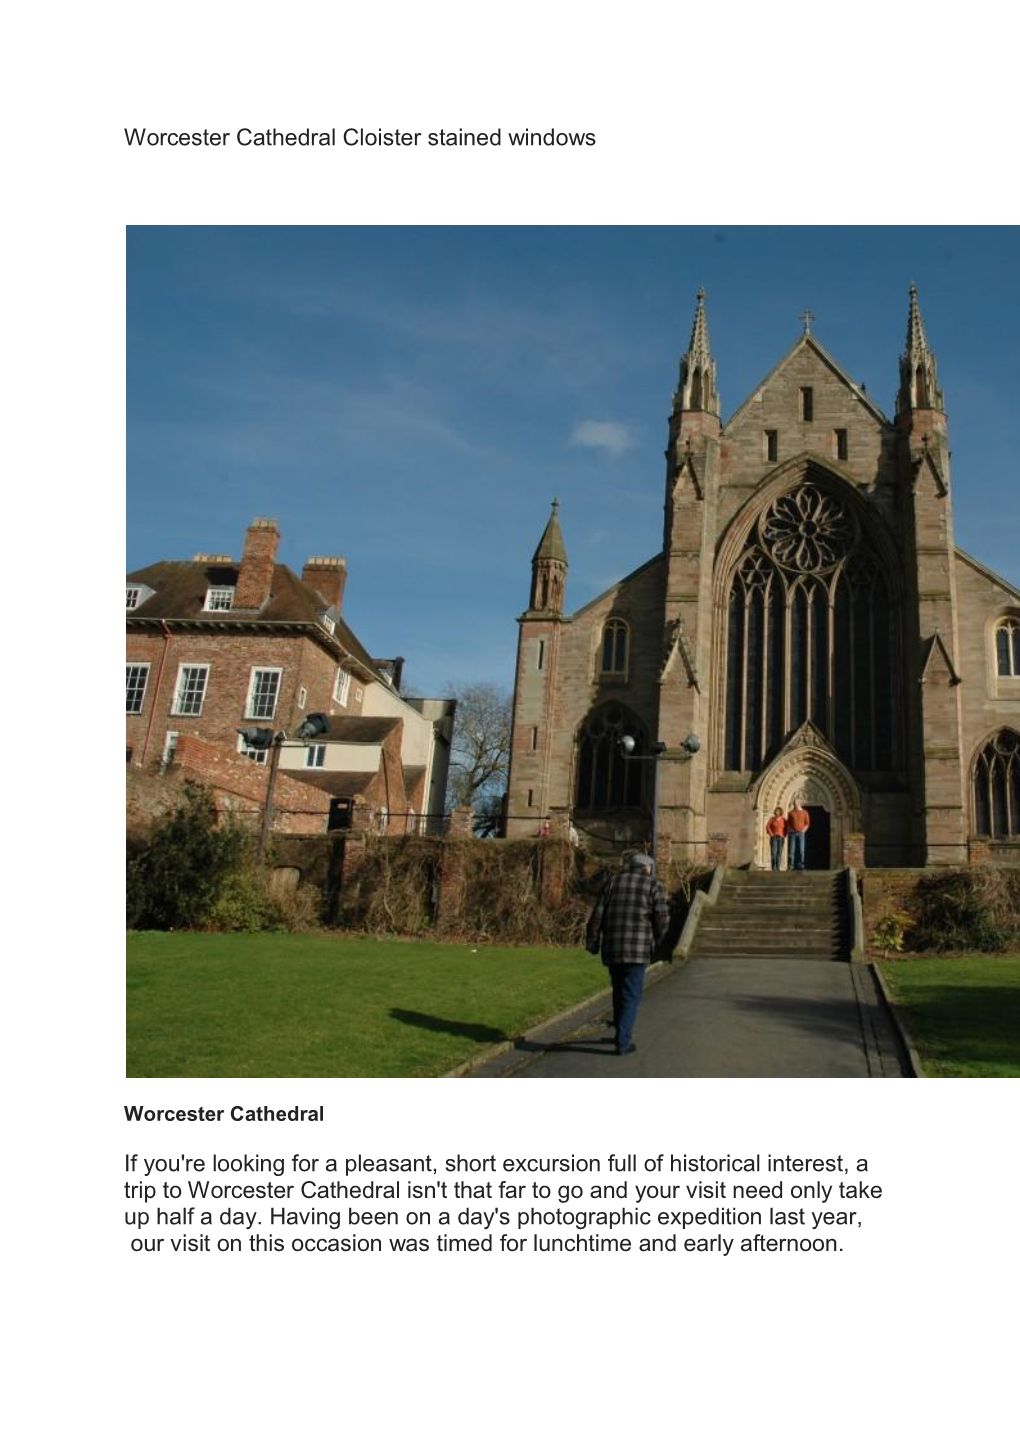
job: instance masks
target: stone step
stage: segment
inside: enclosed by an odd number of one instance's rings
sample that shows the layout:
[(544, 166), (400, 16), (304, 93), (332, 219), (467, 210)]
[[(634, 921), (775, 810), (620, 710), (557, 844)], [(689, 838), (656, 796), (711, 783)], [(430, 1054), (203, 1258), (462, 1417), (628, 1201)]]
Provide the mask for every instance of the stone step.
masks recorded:
[(736, 871), (727, 873), (714, 906), (707, 907), (701, 915), (691, 958), (729, 958), (846, 961), (850, 942), (845, 899), (845, 872), (798, 872), (792, 874)]

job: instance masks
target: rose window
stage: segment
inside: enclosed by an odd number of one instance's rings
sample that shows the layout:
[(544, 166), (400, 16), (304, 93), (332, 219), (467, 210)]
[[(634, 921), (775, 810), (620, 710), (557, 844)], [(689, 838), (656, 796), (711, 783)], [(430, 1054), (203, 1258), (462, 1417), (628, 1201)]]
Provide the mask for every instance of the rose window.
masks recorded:
[(831, 571), (846, 554), (854, 541), (856, 533), (853, 521), (841, 502), (812, 485), (804, 485), (797, 490), (779, 497), (772, 505), (762, 521), (760, 531), (763, 544), (774, 560), (787, 570), (799, 573), (813, 573)]

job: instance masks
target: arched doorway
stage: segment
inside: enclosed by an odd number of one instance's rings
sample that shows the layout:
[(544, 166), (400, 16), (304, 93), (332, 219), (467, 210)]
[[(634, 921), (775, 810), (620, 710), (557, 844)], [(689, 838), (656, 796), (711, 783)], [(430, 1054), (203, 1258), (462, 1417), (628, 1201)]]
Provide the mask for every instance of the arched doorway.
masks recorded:
[(857, 785), (834, 751), (810, 722), (799, 729), (761, 777), (754, 800), (756, 832), (754, 864), (763, 868), (770, 864), (766, 824), (778, 806), (787, 814), (795, 801), (799, 799), (813, 817), (806, 850), (808, 866), (813, 869), (838, 869), (843, 866), (844, 836), (861, 829), (861, 803)]

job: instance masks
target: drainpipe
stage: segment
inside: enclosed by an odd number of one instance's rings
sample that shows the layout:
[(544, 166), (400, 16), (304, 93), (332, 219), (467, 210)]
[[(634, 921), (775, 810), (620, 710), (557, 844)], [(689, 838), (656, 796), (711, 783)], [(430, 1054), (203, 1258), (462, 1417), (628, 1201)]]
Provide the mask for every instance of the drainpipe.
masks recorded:
[(173, 640), (173, 636), (165, 620), (160, 619), (160, 623), (164, 633), (164, 640), (163, 651), (158, 668), (156, 682), (152, 695), (152, 704), (149, 721), (146, 731), (140, 765), (144, 766), (148, 753), (151, 733), (155, 718), (157, 704), (164, 670), (169, 648)]

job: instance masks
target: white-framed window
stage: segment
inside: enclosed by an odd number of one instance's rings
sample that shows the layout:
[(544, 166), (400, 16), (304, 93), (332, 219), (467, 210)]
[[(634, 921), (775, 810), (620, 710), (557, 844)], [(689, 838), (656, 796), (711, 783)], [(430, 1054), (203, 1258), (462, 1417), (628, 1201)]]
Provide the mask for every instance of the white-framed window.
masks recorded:
[(305, 710), (307, 703), (307, 688), (303, 686), (299, 688), (297, 699), (297, 705), (300, 710)]
[(337, 670), (333, 694), (335, 700), (342, 705), (347, 705), (350, 687), (350, 674), (342, 667)]
[(239, 734), (237, 740), (237, 749), (239, 754), (251, 760), (257, 764), (263, 765), (267, 764), (270, 749), (253, 747), (248, 744), (243, 736)]
[(1006, 618), (997, 624), (995, 634), (996, 658), (996, 669), (999, 677), (1020, 677), (1020, 619)]
[(162, 757), (162, 764), (164, 768), (169, 767), (173, 763), (179, 738), (179, 733), (175, 731), (167, 731)]
[(335, 621), (330, 617), (323, 615), (320, 620), (325, 629), (332, 635), (335, 634)]
[(140, 604), (141, 598), (141, 588), (138, 586), (126, 586), (126, 609), (130, 611), (136, 608)]
[(320, 744), (307, 747), (305, 763), (306, 768), (323, 768), (325, 763), (326, 747), (324, 744)]
[(207, 611), (230, 611), (233, 605), (235, 592), (235, 586), (210, 586), (207, 591), (204, 608)]
[(196, 716), (201, 714), (210, 667), (206, 664), (181, 664), (179, 668), (171, 714), (177, 715)]
[(417, 833), (417, 823), (418, 819), (415, 810), (413, 806), (409, 806), (405, 826), (406, 834), (413, 835)]
[(245, 715), (247, 719), (272, 720), (275, 714), (282, 674), (282, 668), (253, 668), (251, 673)]
[(380, 835), (386, 835), (388, 830), (389, 816), (388, 808), (385, 804), (379, 807), (377, 814), (377, 821), (378, 831)]
[(355, 698), (357, 703), (361, 703), (363, 699), (363, 690), (361, 687), (357, 687), (355, 691)]
[(139, 714), (142, 709), (150, 667), (148, 663), (134, 665), (129, 663), (126, 667), (126, 706), (127, 714)]

